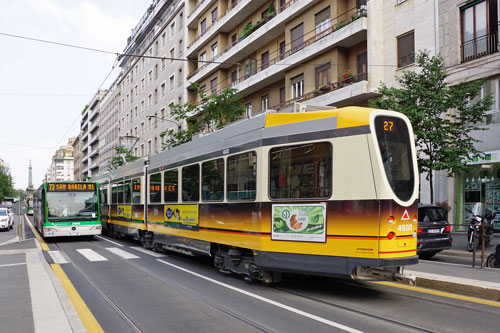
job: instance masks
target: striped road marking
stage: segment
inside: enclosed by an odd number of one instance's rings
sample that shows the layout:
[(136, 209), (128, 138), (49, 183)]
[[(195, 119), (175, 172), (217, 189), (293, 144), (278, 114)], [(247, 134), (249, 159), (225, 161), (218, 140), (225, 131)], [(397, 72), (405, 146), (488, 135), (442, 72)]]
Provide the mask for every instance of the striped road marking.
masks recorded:
[(57, 264), (62, 264), (67, 263), (69, 262), (63, 254), (59, 251), (47, 251), (47, 252), (51, 257), (54, 263)]
[(105, 249), (125, 259), (133, 259), (140, 258), (140, 257), (125, 251), (118, 248), (107, 248)]
[(13, 263), (11, 264), (6, 264), (0, 265), (0, 269), (2, 267), (9, 267), (13, 266), (26, 265), (26, 263)]
[(87, 259), (90, 261), (94, 262), (95, 261), (105, 261), (109, 260), (107, 259), (96, 252), (90, 249), (77, 249), (77, 251)]
[(157, 253), (150, 250), (145, 249), (145, 248), (134, 246), (135, 247), (130, 247), (130, 248), (135, 250), (149, 255), (155, 257), (159, 258), (166, 257), (167, 257), (165, 254)]
[(96, 235), (95, 237), (102, 240), (106, 241), (118, 246), (123, 247), (123, 245), (108, 239), (109, 238), (101, 237), (103, 236), (98, 236)]

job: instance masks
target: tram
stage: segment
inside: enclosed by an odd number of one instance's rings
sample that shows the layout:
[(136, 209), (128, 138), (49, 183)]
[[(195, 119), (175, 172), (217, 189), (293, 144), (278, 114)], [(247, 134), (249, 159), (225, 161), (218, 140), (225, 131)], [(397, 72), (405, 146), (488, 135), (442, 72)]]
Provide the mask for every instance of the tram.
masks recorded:
[(397, 275), (403, 266), (417, 263), (417, 200), (419, 183), (413, 132), (409, 120), (401, 113), (360, 107), (346, 107), (337, 109), (296, 113), (264, 113), (232, 124), (216, 131), (196, 137), (190, 142), (123, 166), (96, 179), (101, 185), (103, 232), (116, 236), (132, 236), (148, 248), (212, 257), (214, 265), (222, 271), (229, 271), (266, 283), (279, 282), (283, 272), (354, 278), (373, 276), (389, 278)]
[(44, 182), (35, 193), (34, 198), (34, 222), (35, 226), (43, 237), (74, 236), (89, 236), (101, 234), (102, 230), (99, 200), (99, 187), (97, 183), (93, 182)]

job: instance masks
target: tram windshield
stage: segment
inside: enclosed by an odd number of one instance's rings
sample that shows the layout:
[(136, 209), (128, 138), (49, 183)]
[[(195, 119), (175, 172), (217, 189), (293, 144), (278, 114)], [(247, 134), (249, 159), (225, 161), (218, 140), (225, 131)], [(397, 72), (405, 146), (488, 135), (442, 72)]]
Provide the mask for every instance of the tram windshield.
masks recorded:
[(393, 191), (398, 198), (403, 201), (408, 201), (411, 197), (414, 191), (415, 181), (414, 169), (412, 155), (409, 131), (404, 120), (400, 118), (389, 116), (377, 116), (375, 119), (375, 126), (378, 143), (386, 176), (389, 183)]
[(89, 191), (87, 192), (47, 192), (48, 218), (51, 221), (66, 220), (98, 220), (98, 210), (97, 193), (94, 191)]

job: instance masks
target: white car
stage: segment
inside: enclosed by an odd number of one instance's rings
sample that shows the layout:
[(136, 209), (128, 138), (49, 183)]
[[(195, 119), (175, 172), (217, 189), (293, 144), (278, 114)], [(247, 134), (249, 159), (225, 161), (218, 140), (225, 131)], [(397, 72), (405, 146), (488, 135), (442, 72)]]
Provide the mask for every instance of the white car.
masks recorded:
[(13, 228), (14, 220), (13, 214), (9, 212), (10, 211), (6, 208), (0, 208), (0, 229), (8, 230)]

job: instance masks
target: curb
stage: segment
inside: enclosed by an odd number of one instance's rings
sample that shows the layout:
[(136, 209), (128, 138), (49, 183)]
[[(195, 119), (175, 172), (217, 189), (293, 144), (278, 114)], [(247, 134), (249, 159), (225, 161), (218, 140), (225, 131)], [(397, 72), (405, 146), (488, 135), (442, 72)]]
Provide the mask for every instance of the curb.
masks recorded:
[(400, 277), (402, 282), (409, 285), (447, 292), (461, 295), (489, 300), (493, 301), (500, 302), (500, 283), (487, 282), (483, 281), (478, 285), (479, 281), (470, 279), (445, 276), (436, 274), (405, 270), (405, 274)]

